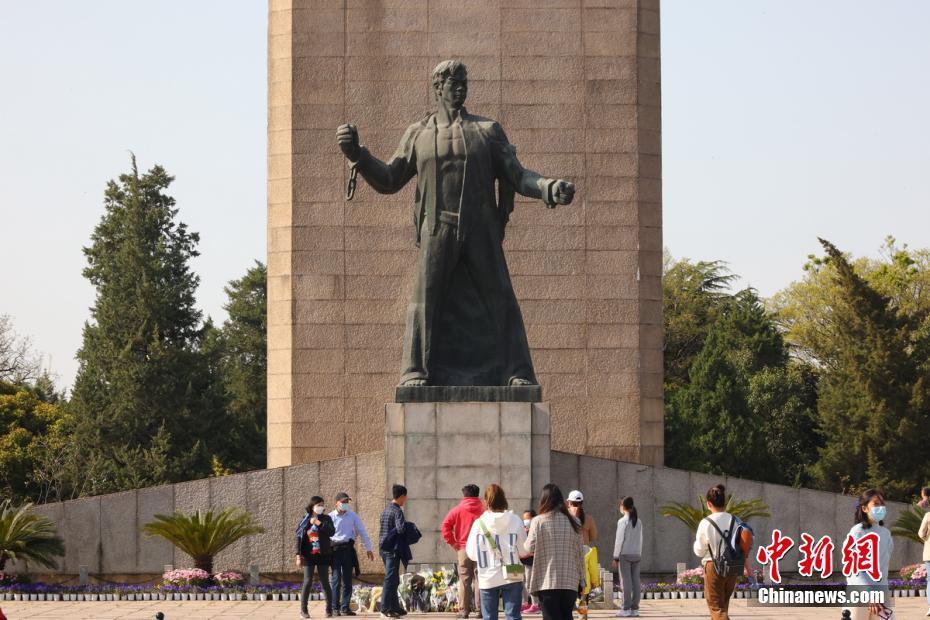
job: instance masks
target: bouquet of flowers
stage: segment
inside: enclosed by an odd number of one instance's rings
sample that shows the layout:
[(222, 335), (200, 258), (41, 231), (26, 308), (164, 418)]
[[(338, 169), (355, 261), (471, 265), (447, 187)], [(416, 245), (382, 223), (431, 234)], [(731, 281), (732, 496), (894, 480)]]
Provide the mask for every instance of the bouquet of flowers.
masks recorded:
[(233, 571), (225, 571), (214, 575), (213, 579), (216, 585), (223, 587), (235, 587), (243, 585), (245, 582), (245, 577), (240, 573)]
[(166, 572), (162, 575), (163, 586), (205, 586), (210, 584), (211, 578), (210, 574), (201, 569), (194, 568), (192, 569), (177, 569)]
[(433, 587), (430, 599), (430, 604), (431, 610), (439, 612), (450, 612), (458, 609), (458, 589), (456, 585), (458, 581), (458, 576), (456, 571), (448, 568), (441, 568), (433, 572)]
[(363, 586), (354, 586), (350, 601), (355, 604), (357, 609), (368, 609), (370, 605), (371, 601), (372, 588)]

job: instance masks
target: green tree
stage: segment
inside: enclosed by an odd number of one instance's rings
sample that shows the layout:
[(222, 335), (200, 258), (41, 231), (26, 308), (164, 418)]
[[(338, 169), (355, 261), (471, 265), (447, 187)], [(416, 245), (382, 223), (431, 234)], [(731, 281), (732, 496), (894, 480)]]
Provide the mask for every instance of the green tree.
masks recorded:
[(157, 536), (163, 538), (191, 557), (196, 567), (212, 574), (213, 562), (215, 555), (241, 538), (264, 532), (264, 528), (256, 523), (251, 514), (231, 506), (217, 513), (213, 511), (197, 511), (191, 514), (177, 512), (172, 515), (155, 514), (155, 520), (144, 525), (143, 530), (148, 536)]
[(51, 488), (36, 471), (48, 450), (59, 450), (64, 443), (69, 421), (67, 413), (55, 402), (47, 402), (48, 395), (40, 388), (21, 385), (17, 386), (0, 382), (0, 496), (19, 502), (30, 500), (40, 502), (46, 501), (53, 494)]
[[(812, 350), (825, 364), (819, 395), (818, 421), (826, 439), (819, 458), (811, 470), (820, 486), (827, 489), (856, 488), (866, 485), (882, 487), (890, 498), (904, 498), (913, 493), (930, 475), (930, 467), (923, 456), (924, 435), (930, 426), (930, 366), (928, 362), (927, 311), (919, 307), (919, 298), (910, 297), (913, 306), (880, 291), (856, 270), (847, 257), (828, 241), (821, 240), (827, 255), (833, 295), (830, 299), (828, 327), (812, 345)], [(876, 278), (899, 291), (908, 291), (907, 280), (915, 277), (910, 265), (893, 262), (888, 268), (874, 272)]]
[(7, 560), (31, 562), (47, 568), (56, 568), (55, 558), (64, 556), (64, 545), (52, 521), (45, 517), (32, 512), (28, 503), (18, 507), (9, 500), (3, 500), (0, 504), (0, 571), (4, 570)]
[(189, 267), (190, 260), (197, 256), (198, 235), (176, 220), (175, 200), (165, 192), (173, 180), (160, 165), (140, 175), (133, 156), (131, 171), (108, 183), (105, 194), (105, 212), (84, 252), (88, 262), (83, 274), (97, 289), (90, 322), (85, 324), (71, 406), (75, 419), (75, 441), (85, 455), (85, 469), (79, 473), (85, 492), (98, 493), (203, 476), (210, 472), (209, 454), (202, 442), (212, 437), (216, 422), (216, 404), (213, 399), (212, 378), (201, 348), (204, 329), (194, 296), (199, 280)]
[(664, 287), (666, 342), (666, 458), (668, 465), (710, 473), (734, 475), (780, 483), (800, 484), (805, 481), (807, 459), (815, 458), (819, 439), (813, 431), (816, 396), (816, 375), (809, 367), (791, 359), (781, 333), (757, 294), (751, 288), (733, 294), (727, 289), (733, 277), (718, 263), (678, 261), (667, 265)]
[[(681, 502), (670, 502), (660, 507), (660, 514), (665, 517), (676, 518), (686, 526), (692, 533), (696, 531), (701, 521), (711, 514), (706, 505), (706, 501), (703, 497), (697, 496), (697, 507)], [(747, 500), (739, 500), (730, 493), (726, 498), (724, 510), (742, 520), (747, 522), (756, 517), (769, 517), (770, 515), (768, 507), (761, 498), (754, 498)]]
[(664, 380), (667, 386), (679, 386), (688, 382), (688, 373), (693, 359), (702, 348), (710, 326), (716, 318), (722, 305), (729, 297), (729, 287), (736, 276), (728, 271), (722, 262), (718, 261), (693, 263), (685, 259), (676, 261), (666, 252), (664, 259), (663, 280), (663, 311), (665, 340), (664, 347)]
[(237, 471), (264, 468), (266, 463), (267, 353), (266, 335), (267, 329), (267, 295), (266, 291), (267, 271), (265, 265), (257, 261), (243, 277), (232, 281), (224, 288), (229, 300), (224, 306), (229, 316), (220, 329), (212, 329), (205, 347), (216, 369), (225, 413), (224, 428), (224, 445), (218, 446), (213, 469)]

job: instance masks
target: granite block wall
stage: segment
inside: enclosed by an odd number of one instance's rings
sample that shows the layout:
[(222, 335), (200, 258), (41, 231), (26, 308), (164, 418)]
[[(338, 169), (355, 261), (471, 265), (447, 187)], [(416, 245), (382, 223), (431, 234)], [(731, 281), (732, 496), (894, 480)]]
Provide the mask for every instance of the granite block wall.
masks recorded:
[[(440, 59), (459, 58), (469, 66), (469, 111), (500, 120), (526, 167), (577, 182), (576, 203), (553, 211), (520, 197), (505, 240), (510, 271), (522, 307), (537, 373), (552, 408), (552, 443), (556, 449), (655, 465), (663, 463), (661, 259), (661, 198), (659, 0), (469, 0), (269, 0), (268, 217), (269, 322), (268, 333), (268, 466), (274, 467), (379, 450), (384, 448), (380, 417), (398, 379), (405, 304), (412, 284), (410, 269), (415, 256), (412, 216), (413, 184), (393, 196), (380, 196), (361, 182), (354, 202), (343, 201), (347, 167), (335, 144), (335, 128), (344, 121), (358, 125), (362, 141), (381, 159), (391, 156), (406, 126), (433, 108), (428, 75)], [(328, 433), (315, 432), (325, 422)]]
[[(308, 497), (318, 493), (329, 500), (342, 489), (351, 495), (371, 537), (377, 538), (378, 517), (386, 502), (386, 483), (405, 482), (411, 494), (405, 513), (425, 531), (424, 540), (414, 548), (414, 569), (421, 564), (453, 564), (454, 554), (438, 537), (440, 519), (459, 501), (459, 490), (467, 478), (458, 478), (443, 496), (423, 499), (424, 488), (434, 489), (438, 479), (422, 470), (416, 478), (402, 478), (403, 468), (385, 467), (385, 453), (377, 453), (150, 488), (111, 495), (39, 506), (35, 509), (57, 523), (68, 549), (57, 572), (73, 575), (85, 564), (91, 574), (160, 573), (166, 564), (186, 568), (191, 562), (162, 539), (142, 537), (138, 529), (158, 513), (235, 505), (250, 508), (269, 532), (234, 545), (216, 558), (216, 570), (248, 570), (249, 565), (258, 564), (263, 572), (293, 571), (293, 529), (303, 515)], [(800, 532), (832, 537), (836, 545), (834, 567), (840, 567), (840, 547), (852, 523), (854, 497), (726, 477), (715, 477), (691, 472), (553, 451), (550, 458), (551, 477), (566, 493), (576, 487), (585, 493), (587, 510), (598, 522), (601, 565), (609, 566), (618, 515), (616, 504), (625, 495), (633, 496), (644, 524), (643, 572), (672, 574), (680, 561), (693, 568), (699, 564), (691, 550), (693, 535), (680, 521), (659, 515), (661, 505), (673, 501), (693, 503), (710, 485), (721, 482), (741, 498), (761, 497), (770, 509), (771, 517), (751, 520), (759, 541), (771, 542), (771, 530), (776, 527), (799, 543)], [(922, 547), (895, 537), (892, 570), (921, 561)], [(780, 564), (784, 573), (795, 572), (799, 556), (796, 546)], [(483, 485), (503, 475), (499, 467), (485, 479), (473, 477), (481, 472), (468, 471), (468, 480)], [(516, 491), (508, 495), (514, 510), (521, 511), (529, 502)], [(361, 556), (363, 572), (377, 573), (383, 570), (379, 560), (372, 562)], [(887, 522), (892, 523), (906, 506), (891, 501)], [(429, 414), (420, 411), (418, 423), (428, 424)], [(532, 494), (537, 494), (543, 483), (533, 479)], [(26, 568), (14, 564), (8, 568), (14, 573)], [(395, 432), (400, 423), (394, 415)]]
[[(305, 513), (304, 509), (310, 496), (318, 494), (326, 498), (328, 507), (334, 507), (334, 495), (340, 491), (348, 492), (377, 546), (378, 517), (384, 506), (384, 453), (376, 453), (168, 485), (38, 506), (34, 510), (54, 520), (65, 542), (66, 554), (57, 572), (76, 575), (82, 565), (92, 574), (159, 574), (167, 564), (180, 568), (193, 566), (191, 559), (160, 538), (149, 538), (141, 533), (141, 527), (157, 514), (170, 514), (177, 510), (218, 509), (234, 506), (249, 510), (267, 531), (237, 542), (215, 557), (214, 570), (248, 570), (250, 565), (257, 564), (262, 572), (278, 573), (292, 571), (297, 579), (294, 563), (294, 530)], [(380, 559), (370, 563), (359, 544), (362, 571), (377, 572), (382, 570)], [(28, 570), (25, 566), (13, 564), (12, 571)]]

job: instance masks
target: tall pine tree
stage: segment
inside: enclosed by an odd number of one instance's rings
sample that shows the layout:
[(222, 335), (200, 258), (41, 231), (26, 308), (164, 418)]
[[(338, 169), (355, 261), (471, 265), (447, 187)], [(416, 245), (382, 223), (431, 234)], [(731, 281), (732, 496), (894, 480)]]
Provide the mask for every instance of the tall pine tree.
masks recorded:
[(266, 334), (267, 330), (266, 293), (267, 270), (263, 263), (257, 261), (241, 278), (231, 281), (225, 289), (229, 300), (224, 306), (229, 316), (220, 329), (210, 328), (206, 349), (215, 368), (226, 413), (223, 445), (218, 446), (215, 454), (219, 466), (236, 472), (266, 467), (267, 355)]
[(160, 165), (140, 175), (133, 155), (131, 171), (108, 183), (105, 194), (105, 213), (93, 233), (90, 246), (84, 249), (88, 264), (83, 273), (96, 288), (96, 298), (91, 311), (91, 321), (85, 324), (71, 406), (75, 420), (75, 443), (85, 456), (83, 470), (74, 474), (83, 477), (85, 492), (98, 493), (203, 476), (209, 472), (209, 455), (201, 440), (210, 437), (218, 409), (209, 368), (200, 349), (204, 329), (199, 311), (195, 307), (195, 291), (200, 279), (190, 270), (190, 260), (197, 255), (198, 235), (176, 220), (175, 200), (165, 192), (173, 180)]
[(930, 469), (924, 456), (925, 437), (930, 429), (930, 374), (926, 312), (908, 312), (889, 297), (879, 292), (857, 273), (845, 256), (830, 242), (821, 240), (829, 259), (838, 293), (830, 308), (832, 328), (837, 343), (831, 365), (824, 373), (820, 388), (819, 423), (826, 440), (820, 459), (812, 470), (821, 486), (834, 489), (843, 486), (854, 489), (867, 485), (882, 487), (889, 496), (902, 499), (908, 497), (930, 478)]

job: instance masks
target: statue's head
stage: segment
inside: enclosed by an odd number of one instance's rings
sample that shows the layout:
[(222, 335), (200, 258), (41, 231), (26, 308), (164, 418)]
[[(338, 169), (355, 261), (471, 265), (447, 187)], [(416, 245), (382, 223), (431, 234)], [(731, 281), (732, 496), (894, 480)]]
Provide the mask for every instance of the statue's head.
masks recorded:
[(462, 62), (455, 60), (447, 60), (438, 64), (432, 72), (432, 84), (437, 101), (444, 102), (454, 109), (463, 107), (467, 96), (467, 71), (465, 66)]

